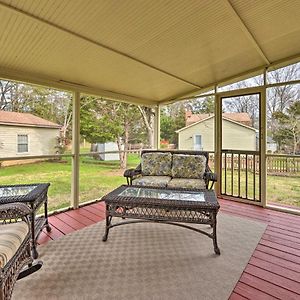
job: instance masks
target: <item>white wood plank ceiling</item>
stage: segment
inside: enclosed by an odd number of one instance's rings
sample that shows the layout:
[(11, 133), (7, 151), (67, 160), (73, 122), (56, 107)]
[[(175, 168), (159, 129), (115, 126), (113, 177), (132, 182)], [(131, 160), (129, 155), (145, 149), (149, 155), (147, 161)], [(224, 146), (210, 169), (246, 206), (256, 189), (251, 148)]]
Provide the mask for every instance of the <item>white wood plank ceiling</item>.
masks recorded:
[(137, 103), (153, 104), (197, 92), (203, 88), (209, 87), (240, 75), (250, 73), (281, 62), (300, 61), (300, 0), (213, 0), (121, 0), (0, 0), (0, 77), (13, 79), (61, 88), (80, 90), (85, 92)]

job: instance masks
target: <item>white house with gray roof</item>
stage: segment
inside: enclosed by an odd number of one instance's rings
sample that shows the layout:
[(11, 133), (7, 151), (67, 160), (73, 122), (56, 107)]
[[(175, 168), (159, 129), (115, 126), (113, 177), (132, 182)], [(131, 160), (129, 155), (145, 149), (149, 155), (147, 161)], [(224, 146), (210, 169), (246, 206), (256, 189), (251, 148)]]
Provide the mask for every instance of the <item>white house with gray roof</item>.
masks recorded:
[(11, 157), (46, 155), (51, 155), (56, 153), (57, 138), (59, 135), (61, 126), (52, 122), (28, 113), (9, 112), (0, 110), (0, 158)]

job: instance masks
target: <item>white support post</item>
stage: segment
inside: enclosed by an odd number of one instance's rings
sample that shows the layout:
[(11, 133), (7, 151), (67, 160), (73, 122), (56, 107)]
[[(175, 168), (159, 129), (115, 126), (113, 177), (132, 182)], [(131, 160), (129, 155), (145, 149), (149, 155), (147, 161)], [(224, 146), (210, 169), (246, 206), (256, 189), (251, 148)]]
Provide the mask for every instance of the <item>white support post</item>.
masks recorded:
[(214, 172), (217, 173), (218, 179), (215, 185), (215, 189), (217, 196), (221, 196), (221, 187), (222, 165), (221, 166), (222, 159), (222, 155), (221, 151), (222, 147), (222, 109), (221, 104), (222, 106), (220, 95), (216, 95), (215, 98), (215, 109), (214, 128), (215, 126), (214, 135), (214, 153), (215, 156), (214, 161)]
[(79, 155), (80, 151), (80, 93), (78, 92), (74, 92), (72, 102), (73, 100), (73, 111), (72, 134), (72, 171), (71, 194), (71, 206), (75, 209), (79, 207), (79, 171), (80, 159)]
[(159, 104), (155, 107), (154, 128), (154, 148), (156, 149), (160, 149), (160, 110), (161, 108)]
[(266, 207), (267, 203), (267, 158), (266, 154), (267, 150), (266, 147), (267, 141), (267, 109), (266, 90), (266, 86), (267, 80), (266, 75), (266, 71), (265, 69), (264, 76), (264, 85), (262, 88), (261, 93), (260, 116), (260, 180), (261, 202), (263, 207)]

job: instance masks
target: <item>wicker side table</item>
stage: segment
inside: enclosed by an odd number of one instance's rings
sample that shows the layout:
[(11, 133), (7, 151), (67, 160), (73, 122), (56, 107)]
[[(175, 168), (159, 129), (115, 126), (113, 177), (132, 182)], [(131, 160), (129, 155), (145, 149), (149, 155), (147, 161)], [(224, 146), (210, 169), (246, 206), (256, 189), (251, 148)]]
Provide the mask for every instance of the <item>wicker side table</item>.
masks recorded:
[[(45, 226), (48, 233), (52, 230), (48, 222), (48, 198), (47, 194), (50, 183), (43, 183), (41, 184), (33, 184), (11, 185), (0, 185), (0, 204), (10, 203), (15, 202), (19, 202), (24, 203), (30, 207), (31, 211), (31, 227), (32, 251), (33, 257), (35, 260), (38, 256), (38, 253), (36, 249), (37, 243), (37, 238)], [(36, 219), (36, 213), (43, 204), (44, 206), (44, 214), (40, 217)]]
[[(217, 242), (217, 214), (220, 207), (215, 194), (213, 190), (198, 190), (171, 188), (162, 188), (134, 186), (123, 185), (108, 194), (102, 198), (106, 204), (106, 224), (105, 233), (103, 237), (103, 241), (107, 240), (110, 228), (130, 223), (147, 222), (156, 222), (165, 223), (182, 227), (201, 233), (212, 239), (215, 253), (220, 255), (220, 251)], [(210, 225), (212, 229), (212, 233), (190, 226), (184, 223), (205, 224)], [(114, 224), (112, 222), (112, 217), (120, 217), (124, 219), (136, 219), (121, 222)]]

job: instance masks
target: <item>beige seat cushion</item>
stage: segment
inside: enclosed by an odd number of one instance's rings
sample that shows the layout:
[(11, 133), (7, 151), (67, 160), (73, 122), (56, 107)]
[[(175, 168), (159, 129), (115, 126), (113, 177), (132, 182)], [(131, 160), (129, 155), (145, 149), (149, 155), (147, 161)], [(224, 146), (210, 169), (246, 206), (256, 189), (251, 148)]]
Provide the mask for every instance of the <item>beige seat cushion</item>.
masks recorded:
[(167, 176), (143, 176), (133, 180), (132, 183), (133, 185), (148, 186), (162, 187), (166, 187), (169, 182), (171, 179), (171, 177)]
[(24, 240), (26, 236), (28, 233), (28, 226), (25, 222), (20, 222), (8, 224), (0, 224), (0, 268), (3, 268), (6, 264), (14, 255)]
[(202, 179), (194, 179), (178, 178), (174, 178), (168, 183), (167, 187), (178, 188), (198, 189), (206, 189), (206, 185), (204, 180)]
[(206, 165), (206, 161), (207, 161), (206, 157), (202, 155), (193, 155), (179, 154), (175, 154), (173, 155), (172, 176), (174, 178), (193, 178), (202, 179), (205, 172)]
[(172, 158), (172, 157), (171, 153), (155, 152), (151, 152), (147, 153), (147, 152), (142, 154), (141, 162), (142, 174), (144, 176), (171, 176)]

